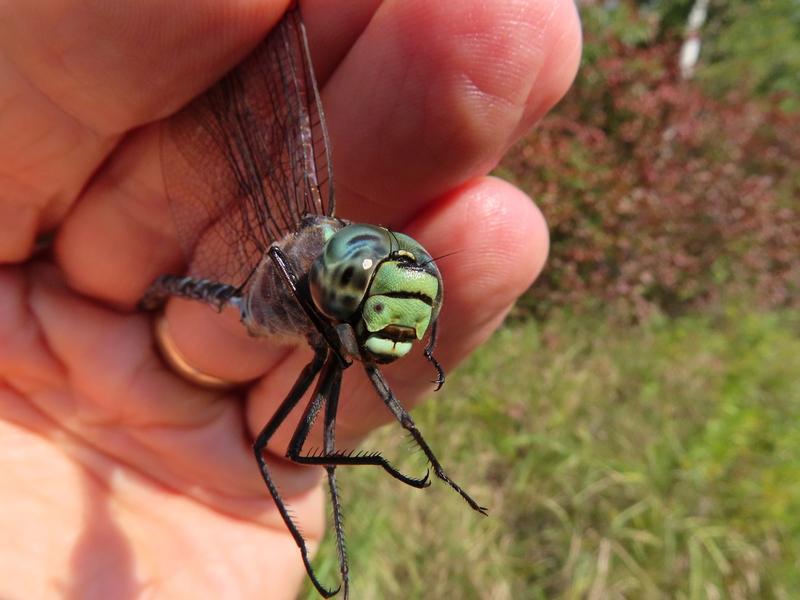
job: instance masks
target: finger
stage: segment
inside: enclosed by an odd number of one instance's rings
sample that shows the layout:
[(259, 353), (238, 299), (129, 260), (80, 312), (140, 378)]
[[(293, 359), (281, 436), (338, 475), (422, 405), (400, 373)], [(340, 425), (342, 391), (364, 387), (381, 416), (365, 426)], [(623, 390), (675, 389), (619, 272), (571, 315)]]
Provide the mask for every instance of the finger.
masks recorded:
[[(39, 264), (27, 269), (24, 278), (0, 277), (0, 300), (17, 305), (12, 314), (25, 325), (23, 330), (15, 323), (0, 317), (0, 329), (20, 342), (16, 353), (0, 352), (0, 378), (27, 396), (37, 411), (67, 430), (77, 444), (102, 449), (104, 454), (172, 489), (178, 489), (198, 500), (213, 503), (231, 514), (242, 513), (254, 518), (263, 508), (263, 485), (254, 466), (248, 435), (243, 429), (241, 401), (236, 395), (209, 391), (186, 383), (166, 368), (153, 347), (149, 320), (139, 315), (123, 315), (75, 295), (65, 285), (53, 267)], [(316, 475), (278, 461), (272, 466), (276, 478), (289, 496), (309, 489), (316, 481)], [(280, 517), (274, 513), (268, 518), (279, 523)]]
[(71, 0), (43, 1), (0, 3), (0, 154), (0, 262), (20, 261), (31, 253), (37, 234), (56, 225), (125, 131), (170, 113), (200, 91), (250, 50), (283, 12), (287, 2), (279, 0), (224, 2), (205, 0), (194, 2), (105, 3)]
[(342, 216), (397, 225), (415, 213), (425, 201), (493, 168), (516, 138), (545, 113), (567, 90), (576, 72), (580, 53), (580, 33), (576, 10), (571, 0), (449, 1), (410, 0), (382, 4), (368, 26), (326, 84), (323, 95), (332, 140)]
[[(569, 0), (531, 0), (511, 4), (517, 11), (507, 9), (508, 2), (483, 3), (468, 12), (461, 3), (449, 2), (450, 12), (428, 9), (418, 2), (387, 3), (385, 10), (401, 10), (400, 15), (375, 15), (364, 34), (377, 22), (377, 29), (350, 51), (337, 71), (332, 74), (324, 93), (334, 144), (336, 186), (345, 191), (344, 213), (351, 218), (391, 225), (403, 224), (435, 190), (445, 190), (462, 181), (485, 172), (517, 133), (519, 125), (539, 113), (527, 109), (528, 103), (539, 102), (539, 111), (563, 94), (575, 68), (575, 55), (580, 44), (574, 8)], [(131, 308), (154, 277), (179, 265), (181, 256), (165, 201), (158, 163), (158, 137), (152, 130), (143, 130), (123, 145), (97, 176), (59, 234), (56, 254), (72, 285), (87, 294)], [(493, 93), (476, 92), (475, 86), (452, 83), (476, 78), (476, 72), (513, 71)], [(573, 48), (555, 68), (569, 75), (556, 77), (543, 72), (537, 65), (555, 65), (543, 40), (566, 40), (556, 49)], [(422, 59), (408, 52), (419, 33), (410, 30), (416, 16), (430, 49)], [(396, 208), (354, 202), (364, 191), (396, 199)], [(386, 60), (388, 76), (377, 74), (374, 83), (358, 76), (359, 71)], [(404, 60), (423, 66), (413, 73), (414, 85), (400, 85)], [(431, 98), (424, 102), (426, 85), (440, 90), (443, 109)], [(472, 38), (498, 40), (481, 51)], [(360, 160), (374, 165), (376, 174), (366, 172), (357, 165)], [(476, 13), (480, 18), (464, 22), (461, 13)], [(404, 23), (397, 31), (389, 28), (394, 17)], [(387, 46), (382, 36), (390, 34), (397, 47)], [(357, 103), (364, 121), (347, 105)], [(447, 21), (456, 19), (461, 25), (447, 30)], [(497, 102), (498, 95), (509, 96), (514, 102)], [(469, 36), (470, 27), (488, 28)], [(309, 5), (308, 15), (325, 3)], [(505, 125), (481, 124), (487, 118)], [(341, 54), (341, 38), (338, 45), (330, 51)], [(401, 37), (410, 40), (403, 45), (396, 41)], [(540, 77), (551, 89), (537, 84)], [(460, 56), (460, 60), (449, 60), (446, 55)], [(407, 105), (408, 115), (397, 109)], [(359, 20), (348, 31), (357, 31)], [(428, 112), (437, 118), (426, 121)]]
[(3, 50), (10, 61), (43, 96), (54, 99), (60, 109), (91, 130), (106, 134), (117, 134), (173, 112), (245, 55), (285, 11), (288, 2), (284, 0), (237, 1), (221, 3), (213, 0), (201, 0), (189, 4), (174, 1), (119, 4), (62, 0), (3, 4)]
[[(515, 300), (532, 282), (544, 265), (548, 247), (548, 236), (544, 219), (528, 197), (506, 182), (493, 178), (479, 178), (440, 199), (410, 224), (409, 232), (436, 256), (456, 252), (437, 262), (444, 279), (444, 299), (437, 355), (446, 368), (453, 367), (488, 337), (500, 323)], [(346, 372), (338, 416), (337, 445), (342, 448), (353, 448), (361, 436), (378, 425), (391, 420), (391, 416), (365, 378), (360, 364), (356, 363)], [(258, 431), (285, 396), (308, 356), (306, 351), (288, 357), (252, 391), (248, 419), (251, 431)], [(412, 354), (385, 368), (395, 394), (406, 407), (412, 407), (423, 393), (429, 392), (436, 372), (422, 357), (421, 345), (417, 344)], [(271, 445), (275, 452), (283, 452), (301, 413), (301, 409), (292, 414)], [(318, 437), (308, 446), (320, 445)]]

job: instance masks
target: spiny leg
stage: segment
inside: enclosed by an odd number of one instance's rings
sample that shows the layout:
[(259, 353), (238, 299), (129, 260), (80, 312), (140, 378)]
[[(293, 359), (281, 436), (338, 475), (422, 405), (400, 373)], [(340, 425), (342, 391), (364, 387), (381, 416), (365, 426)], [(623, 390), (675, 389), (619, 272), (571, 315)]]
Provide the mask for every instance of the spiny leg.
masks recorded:
[(401, 405), (392, 392), (382, 374), (375, 365), (365, 365), (365, 369), (376, 390), (386, 405), (405, 429), (410, 432), (415, 441), (423, 451), (433, 468), (435, 474), (461, 495), (471, 508), (485, 515), (488, 514), (487, 509), (481, 506), (474, 500), (458, 485), (447, 476), (438, 460), (426, 442), (406, 409)]
[(317, 350), (313, 359), (301, 372), (289, 393), (271, 418), (258, 435), (253, 445), (254, 453), (264, 481), (282, 518), (299, 549), (307, 573), (314, 586), (323, 597), (328, 598), (338, 593), (340, 587), (331, 590), (323, 586), (317, 578), (311, 565), (307, 547), (305, 541), (291, 517), (269, 472), (264, 455), (264, 451), (269, 440), (291, 411), (297, 404), (322, 368), (327, 352), (323, 350)]
[(196, 300), (212, 305), (219, 311), (231, 300), (240, 296), (240, 290), (228, 284), (202, 279), (196, 279), (188, 276), (168, 275), (162, 275), (148, 288), (138, 305), (141, 310), (154, 310), (160, 308), (169, 297), (173, 296)]
[[(334, 448), (334, 441), (335, 413), (337, 406), (342, 374), (342, 366), (338, 358), (332, 351), (328, 350), (326, 359), (320, 373), (318, 382), (292, 437), (286, 455), (291, 460), (302, 445), (315, 421), (322, 404), (326, 403), (324, 441), (326, 447)], [(341, 506), (335, 482), (334, 467), (325, 467), (331, 488), (331, 500), (333, 508), (334, 527), (341, 574), (346, 598), (349, 594), (349, 586), (348, 571), (344, 549), (344, 540), (341, 516)], [(328, 404), (333, 397), (333, 408)]]
[(430, 486), (429, 472), (419, 479), (405, 475), (388, 462), (380, 453), (352, 454), (334, 451), (320, 454), (293, 456), (292, 460), (300, 464), (328, 466), (347, 466), (370, 465), (379, 466), (396, 479), (412, 487), (420, 489)]
[(438, 326), (438, 320), (432, 324), (428, 343), (425, 347), (423, 352), (425, 357), (433, 366), (437, 372), (437, 378), (433, 383), (437, 384), (434, 391), (438, 391), (441, 388), (445, 381), (445, 374), (443, 369), (440, 364), (433, 355), (433, 349), (437, 340)]
[[(326, 449), (320, 454), (303, 455), (302, 450), (318, 412), (322, 406), (322, 398), (318, 402), (315, 397), (309, 404), (290, 441), (286, 456), (294, 462), (305, 465), (340, 466), (376, 465), (381, 467), (394, 477), (404, 483), (416, 488), (423, 488), (430, 485), (429, 472), (420, 478), (413, 478), (402, 473), (393, 466), (382, 456), (378, 453), (357, 454), (353, 455), (336, 451), (335, 448)], [(326, 376), (324, 371), (320, 378)], [(341, 364), (337, 367), (341, 370)]]
[(379, 453), (375, 452), (351, 454), (337, 451), (327, 452), (321, 454), (305, 455), (296, 455), (291, 457), (294, 462), (307, 465), (334, 466), (347, 466), (370, 465), (379, 466), (396, 479), (412, 487), (420, 489), (430, 486), (429, 472), (419, 478), (411, 477), (404, 474), (397, 469)]
[[(286, 456), (296, 462), (295, 457), (301, 448), (323, 404), (326, 403), (324, 438), (325, 452), (333, 451), (335, 440), (334, 434), (336, 413), (342, 374), (342, 366), (335, 354), (328, 350), (317, 385), (292, 436)], [(345, 592), (344, 597), (348, 598), (349, 590), (348, 569), (344, 547), (344, 538), (341, 514), (341, 505), (335, 480), (335, 466), (326, 466), (330, 489), (333, 509), (334, 527), (341, 575)], [(316, 579), (307, 562), (306, 563), (308, 573), (317, 586)]]
[[(338, 559), (343, 589), (344, 600), (349, 600), (349, 569), (344, 534), (341, 504), (337, 487), (335, 473), (336, 466), (330, 465), (325, 467), (327, 474), (331, 498)], [(335, 452), (335, 422), (338, 408), (342, 371), (338, 368), (326, 402), (324, 430), (324, 452), (329, 455)]]

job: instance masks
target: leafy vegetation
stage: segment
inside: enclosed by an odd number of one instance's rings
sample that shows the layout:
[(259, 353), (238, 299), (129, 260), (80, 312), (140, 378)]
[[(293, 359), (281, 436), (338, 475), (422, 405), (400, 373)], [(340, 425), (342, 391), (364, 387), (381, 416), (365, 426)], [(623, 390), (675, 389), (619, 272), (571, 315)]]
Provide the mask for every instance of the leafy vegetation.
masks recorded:
[[(686, 316), (671, 320), (657, 318), (633, 328), (622, 328), (612, 319), (558, 313), (542, 326), (530, 321), (506, 327), (451, 378), (449, 386), (414, 414), (423, 431), (455, 479), (491, 508), (488, 519), (473, 513), (439, 481), (423, 492), (404, 487), (374, 468), (341, 470), (354, 589), (356, 598), (460, 598), (471, 599), (655, 597), (684, 598), (791, 598), (800, 586), (800, 341), (800, 317), (790, 312), (759, 315), (732, 310), (712, 316)], [(395, 447), (399, 464), (414, 473), (423, 469), (416, 456), (407, 457), (407, 443), (394, 443), (398, 428), (389, 426), (367, 442), (369, 448)], [(327, 577), (336, 578), (335, 556), (329, 543), (317, 562)]]
[[(510, 152), (497, 172), (530, 193), (547, 216), (552, 232), (551, 259), (543, 277), (522, 304), (523, 310), (541, 316), (555, 306), (592, 307), (613, 303), (638, 319), (656, 310), (675, 314), (745, 295), (761, 307), (800, 305), (800, 263), (796, 259), (800, 239), (800, 119), (782, 108), (784, 96), (766, 97), (749, 92), (741, 77), (730, 84), (739, 91), (729, 97), (713, 96), (698, 83), (681, 81), (676, 72), (680, 38), (661, 28), (652, 11), (635, 11), (624, 3), (615, 12), (591, 8), (583, 12), (586, 29), (585, 60), (572, 92), (540, 126)], [(722, 28), (708, 43), (719, 56), (706, 69), (707, 81), (738, 70), (743, 60), (755, 65), (744, 74), (768, 73), (771, 56), (750, 55), (745, 51), (719, 50), (756, 8), (735, 1), (743, 16)], [(800, 57), (799, 36), (783, 50)], [(796, 18), (800, 18), (800, 5), (794, 1)]]
[(763, 97), (778, 96), (785, 111), (800, 112), (800, 4), (795, 0), (762, 0), (758, 2), (739, 1), (716, 4), (710, 23), (705, 59), (706, 66), (701, 73), (701, 82), (714, 93), (719, 95), (745, 92)]

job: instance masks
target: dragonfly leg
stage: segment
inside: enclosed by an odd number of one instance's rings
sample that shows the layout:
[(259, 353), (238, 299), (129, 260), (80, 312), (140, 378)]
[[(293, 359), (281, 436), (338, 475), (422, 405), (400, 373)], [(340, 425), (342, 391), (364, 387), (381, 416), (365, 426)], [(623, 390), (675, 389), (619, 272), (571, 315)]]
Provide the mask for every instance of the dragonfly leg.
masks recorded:
[[(335, 444), (335, 421), (342, 375), (342, 367), (334, 353), (327, 350), (327, 357), (322, 368), (319, 380), (312, 397), (308, 403), (291, 439), (286, 455), (290, 459), (301, 464), (296, 458), (323, 404), (326, 404), (324, 434), (324, 442), (325, 452), (333, 452)], [(341, 504), (335, 476), (335, 465), (325, 465), (331, 496), (337, 551), (345, 600), (349, 595), (349, 574), (342, 521)], [(307, 572), (314, 582), (315, 587), (319, 588), (307, 562)]]
[(339, 337), (335, 329), (324, 321), (307, 295), (298, 288), (298, 277), (290, 265), (288, 258), (280, 247), (274, 245), (269, 248), (268, 253), (275, 264), (282, 278), (314, 326), (324, 338), (330, 348), (336, 355), (344, 367), (348, 366), (352, 363), (345, 357)]
[(334, 451), (326, 452), (320, 454), (304, 455), (297, 455), (289, 457), (296, 463), (310, 465), (335, 466), (346, 466), (369, 465), (380, 466), (393, 477), (406, 484), (416, 488), (424, 488), (430, 485), (429, 472), (419, 478), (411, 477), (402, 473), (397, 469), (379, 453), (375, 452), (355, 453), (340, 452)]
[[(368, 452), (355, 453), (337, 452), (333, 446), (324, 449), (323, 453), (302, 454), (302, 450), (318, 412), (321, 408), (323, 400), (314, 398), (309, 404), (290, 441), (286, 456), (294, 462), (307, 465), (318, 465), (328, 467), (342, 466), (373, 465), (380, 466), (391, 475), (402, 482), (417, 488), (423, 488), (430, 485), (429, 472), (420, 478), (414, 478), (406, 475), (399, 471), (378, 453)], [(336, 396), (330, 395), (326, 404), (326, 418), (325, 425), (327, 434), (329, 428), (333, 428), (335, 424), (335, 415), (328, 421), (328, 414), (331, 409), (331, 397), (338, 405), (338, 387)]]
[(226, 284), (203, 279), (196, 279), (188, 276), (162, 275), (148, 288), (139, 303), (139, 308), (143, 310), (154, 310), (160, 308), (170, 296), (174, 296), (201, 301), (214, 306), (219, 312), (229, 302), (241, 294), (236, 287)]
[(349, 568), (344, 536), (344, 531), (340, 499), (335, 476), (335, 465), (326, 467), (333, 511), (334, 528), (335, 532), (337, 552), (341, 578), (342, 578), (343, 596), (344, 600), (348, 600), (349, 596)]
[(376, 390), (386, 405), (403, 427), (408, 431), (427, 457), (436, 475), (462, 496), (471, 508), (485, 515), (488, 514), (487, 509), (479, 504), (473, 499), (457, 484), (449, 478), (418, 429), (407, 410), (401, 405), (392, 392), (382, 374), (375, 365), (365, 365), (365, 369)]
[[(322, 585), (316, 576), (311, 564), (306, 543), (288, 511), (271, 476), (264, 457), (264, 451), (269, 440), (300, 400), (322, 368), (328, 351), (318, 350), (312, 360), (302, 371), (289, 393), (257, 437), (253, 445), (254, 454), (264, 481), (286, 526), (299, 548), (306, 571), (313, 585), (323, 597), (328, 598), (338, 593), (340, 587), (331, 590)], [(322, 394), (316, 393), (322, 385), (319, 381), (311, 404)], [(310, 412), (307, 407), (306, 413)]]
[[(335, 474), (336, 465), (330, 465), (325, 467), (328, 478), (333, 514), (334, 527), (338, 559), (342, 581), (344, 600), (349, 598), (349, 569), (344, 534), (341, 505)], [(340, 367), (337, 372), (326, 403), (324, 429), (324, 450), (327, 455), (335, 452), (335, 423), (337, 414), (342, 372)]]
[(433, 365), (437, 372), (437, 378), (433, 383), (437, 384), (434, 391), (438, 391), (441, 388), (445, 381), (445, 374), (443, 369), (440, 364), (433, 355), (433, 349), (436, 343), (438, 328), (438, 321), (435, 321), (432, 325), (428, 343), (425, 347), (423, 352), (426, 359)]

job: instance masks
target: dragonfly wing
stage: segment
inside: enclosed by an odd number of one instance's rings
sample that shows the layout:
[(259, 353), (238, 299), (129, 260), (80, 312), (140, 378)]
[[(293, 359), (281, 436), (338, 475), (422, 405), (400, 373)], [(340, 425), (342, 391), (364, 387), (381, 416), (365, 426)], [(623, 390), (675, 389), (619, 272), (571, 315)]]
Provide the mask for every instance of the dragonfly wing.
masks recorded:
[(245, 60), (204, 93), (163, 124), (161, 146), (164, 181), (179, 237), (190, 262), (189, 273), (195, 277), (213, 279), (237, 286), (242, 284), (265, 254), (271, 243), (300, 228), (301, 218), (307, 214), (333, 215), (334, 197), (328, 136), (299, 9), (292, 8), (264, 41)]

